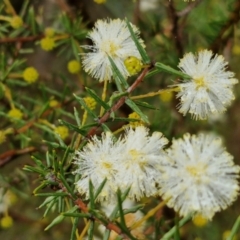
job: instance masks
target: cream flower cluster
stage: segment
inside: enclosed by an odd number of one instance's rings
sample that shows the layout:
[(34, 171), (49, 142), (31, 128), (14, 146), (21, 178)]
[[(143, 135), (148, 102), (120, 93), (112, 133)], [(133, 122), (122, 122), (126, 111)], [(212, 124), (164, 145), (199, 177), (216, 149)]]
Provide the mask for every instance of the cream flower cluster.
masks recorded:
[(234, 72), (226, 71), (226, 68), (227, 63), (221, 55), (216, 55), (214, 56), (212, 52), (208, 50), (201, 51), (195, 56), (191, 53), (186, 54), (181, 60), (179, 64), (179, 68), (185, 73), (193, 78), (189, 81), (185, 81), (179, 84), (175, 84), (181, 89), (177, 95), (181, 102), (179, 107), (179, 111), (184, 115), (188, 112), (196, 119), (206, 119), (209, 115), (221, 113), (225, 111), (227, 106), (229, 106), (233, 99), (235, 98), (233, 92), (233, 85), (239, 82), (234, 76)]
[(116, 198), (117, 189), (119, 188), (123, 191), (130, 187), (129, 197), (138, 200), (145, 196), (151, 196), (156, 195), (158, 190), (155, 183), (159, 173), (155, 167), (162, 161), (164, 156), (163, 148), (168, 142), (167, 138), (163, 137), (162, 133), (156, 132), (150, 136), (147, 128), (143, 126), (140, 126), (135, 129), (131, 127), (127, 129), (124, 137), (114, 141), (114, 136), (109, 132), (102, 134), (102, 140), (99, 140), (95, 135), (92, 139), (83, 149), (82, 151), (77, 151), (75, 157), (75, 162), (78, 167), (75, 172), (81, 175), (81, 179), (76, 184), (77, 189), (81, 194), (85, 194), (87, 199), (89, 196), (89, 181), (91, 180), (96, 190), (105, 179), (108, 179), (102, 191), (98, 197), (98, 201), (111, 201)]
[(131, 187), (128, 197), (139, 200), (144, 196), (153, 196), (157, 194), (157, 190), (156, 181), (160, 172), (155, 168), (164, 160), (165, 154), (163, 148), (168, 142), (161, 132), (155, 132), (149, 137), (148, 129), (142, 126), (138, 126), (135, 130), (133, 128), (129, 128), (126, 133), (124, 140), (123, 146), (123, 150), (121, 154), (121, 170), (117, 174), (118, 187), (125, 189)]
[[(155, 132), (150, 136), (149, 129), (143, 126), (130, 127), (125, 130), (125, 135), (117, 140), (111, 132), (103, 133), (101, 138), (94, 136), (83, 149), (76, 151), (74, 159), (77, 167), (75, 173), (79, 175), (79, 179), (76, 183), (76, 190), (89, 200), (89, 182), (91, 181), (96, 191), (104, 180), (107, 180), (96, 201), (109, 203), (116, 200), (116, 193), (119, 188), (122, 192), (130, 188), (128, 196), (130, 199), (139, 200), (144, 197), (160, 195), (165, 200), (168, 206), (174, 208), (182, 217), (192, 213), (196, 216), (202, 216), (207, 219), (212, 219), (215, 213), (228, 207), (236, 198), (239, 192), (239, 186), (238, 182), (240, 167), (233, 164), (233, 158), (224, 148), (220, 139), (213, 135), (205, 134), (193, 135), (185, 134), (182, 139), (174, 140), (170, 149), (164, 150), (168, 140), (159, 132)], [(234, 76), (233, 72), (227, 70), (227, 63), (221, 55), (214, 55), (210, 50), (202, 50), (198, 54), (188, 53), (180, 60), (179, 67), (184, 74), (191, 77), (178, 84), (172, 85), (179, 91), (176, 97), (180, 99), (179, 112), (185, 115), (189, 112), (195, 120), (202, 119), (225, 112), (234, 98), (233, 87), (238, 81)], [(97, 20), (94, 30), (87, 35), (93, 42), (93, 46), (81, 46), (91, 51), (82, 54), (83, 66), (84, 70), (99, 81), (111, 81), (113, 73), (109, 57), (114, 61), (119, 71), (126, 78), (131, 75), (130, 66), (125, 67), (128, 62), (133, 63), (133, 59), (141, 61), (141, 57), (128, 29), (126, 22), (119, 19), (111, 20)], [(136, 37), (143, 46), (143, 42), (140, 38), (138, 29), (132, 25)], [(139, 62), (140, 70), (143, 64)]]
[[(98, 20), (95, 25), (95, 28), (88, 34), (88, 38), (92, 39), (93, 45), (91, 46), (87, 45), (81, 47), (91, 50), (91, 52), (85, 53), (82, 55), (83, 65), (84, 70), (88, 73), (93, 77), (97, 79), (101, 82), (106, 80), (111, 81), (113, 74), (111, 64), (108, 57), (112, 58), (122, 75), (126, 78), (130, 75), (125, 66), (124, 61), (129, 57), (135, 57), (141, 60), (141, 57), (137, 48), (132, 38), (126, 23), (125, 21), (118, 19), (112, 20), (109, 19), (105, 20)], [(143, 45), (143, 41), (139, 37), (139, 31), (133, 24), (132, 26), (135, 34), (138, 38)]]
[(211, 219), (215, 213), (229, 206), (237, 197), (239, 190), (238, 180), (240, 167), (233, 164), (233, 158), (223, 147), (220, 139), (210, 134), (202, 134), (190, 136), (189, 134), (185, 134), (183, 139), (173, 140), (172, 146), (164, 152), (164, 148), (168, 141), (160, 132), (155, 132), (149, 136), (149, 130), (143, 126), (139, 126), (134, 129), (131, 127), (126, 130), (124, 137), (115, 140), (113, 135), (109, 132), (102, 134), (102, 138), (100, 141), (95, 135), (92, 139), (82, 150), (77, 151), (74, 159), (78, 169), (74, 172), (80, 175), (80, 179), (76, 184), (77, 190), (89, 200), (89, 181), (92, 181), (95, 191), (106, 178), (107, 180), (102, 192), (99, 195), (97, 200), (103, 202), (110, 202), (116, 200), (116, 194), (118, 187), (122, 192), (130, 187), (130, 191), (128, 196), (130, 199), (139, 200), (144, 197), (160, 195), (166, 200), (168, 206), (174, 208), (180, 215), (185, 216), (189, 214), (194, 214), (201, 215), (207, 219)]
[(161, 166), (162, 175), (160, 180), (161, 189), (160, 193), (165, 200), (167, 200), (167, 205), (174, 208), (182, 217), (192, 213), (203, 216), (204, 218), (211, 219), (215, 213), (228, 207), (237, 197), (239, 190), (238, 180), (240, 168), (239, 166), (234, 165), (232, 156), (226, 152), (222, 145), (220, 138), (210, 134), (205, 134), (193, 135), (185, 134), (182, 139), (174, 140), (172, 145), (167, 151), (168, 159), (163, 166)]
[[(192, 53), (188, 53), (180, 60), (179, 67), (181, 71), (190, 76), (191, 80), (185, 80), (181, 83), (173, 85), (179, 89), (177, 96), (180, 100), (179, 108), (179, 112), (185, 115), (189, 112), (193, 118), (202, 120), (206, 119), (210, 116), (220, 114), (226, 111), (226, 109), (231, 103), (234, 98), (233, 87), (239, 81), (234, 77), (234, 73), (226, 70), (227, 63), (221, 55), (215, 55), (209, 50), (202, 50), (195, 55)], [(101, 82), (106, 80), (111, 81), (113, 74), (112, 68), (109, 57), (114, 61), (120, 73), (126, 78), (136, 73), (142, 68), (141, 57), (139, 52), (132, 38), (125, 21), (118, 19), (97, 20), (94, 29), (88, 34), (88, 38), (92, 39), (93, 45), (86, 45), (82, 47), (91, 51), (82, 55), (83, 69), (92, 76)], [(136, 26), (132, 25), (136, 37), (144, 47), (143, 41), (139, 36), (140, 33)], [(138, 64), (134, 62), (134, 70), (131, 66), (126, 66), (128, 59), (135, 59)]]
[(86, 198), (89, 199), (89, 181), (91, 181), (96, 190), (104, 180), (107, 179), (107, 181), (103, 189), (98, 197), (98, 201), (110, 201), (114, 198), (117, 187), (115, 183), (116, 181), (116, 175), (118, 171), (118, 162), (121, 160), (122, 144), (121, 140), (114, 142), (114, 136), (108, 132), (102, 135), (102, 139), (100, 141), (95, 135), (92, 139), (83, 149), (82, 151), (77, 151), (75, 158), (76, 162), (75, 162), (78, 166), (76, 173), (80, 174), (81, 178), (76, 184), (78, 191), (82, 194), (86, 194)]

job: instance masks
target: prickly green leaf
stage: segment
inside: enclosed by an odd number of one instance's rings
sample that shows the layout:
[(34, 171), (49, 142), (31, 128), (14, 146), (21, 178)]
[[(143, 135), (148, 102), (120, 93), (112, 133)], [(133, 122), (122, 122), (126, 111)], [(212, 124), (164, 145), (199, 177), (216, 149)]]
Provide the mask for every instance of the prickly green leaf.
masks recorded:
[(100, 105), (106, 110), (109, 110), (110, 108), (110, 106), (106, 103), (103, 101), (102, 100), (95, 92), (95, 91), (86, 87), (87, 88), (85, 88), (89, 95)]
[(129, 85), (126, 80), (124, 76), (123, 76), (121, 72), (118, 68), (117, 66), (113, 60), (109, 55), (108, 58), (111, 64), (112, 68), (115, 78), (116, 82), (119, 81), (124, 87), (126, 90), (129, 86)]
[(81, 129), (78, 127), (74, 125), (63, 120), (59, 120), (60, 123), (75, 131), (80, 134), (84, 136), (86, 135), (86, 131)]
[(159, 62), (158, 61), (155, 65), (156, 68), (161, 72), (161, 71), (164, 72), (168, 72), (168, 73), (182, 77), (184, 79), (190, 79), (192, 78), (188, 75), (180, 71), (176, 70), (173, 68), (169, 66), (163, 64)]
[(78, 95), (73, 94), (75, 98), (82, 106), (94, 119), (97, 119), (97, 115), (88, 107), (83, 98), (76, 96)]
[(132, 100), (128, 98), (126, 101), (126, 104), (135, 112), (140, 116), (142, 121), (148, 124), (149, 124), (148, 117), (144, 114), (142, 112), (138, 107)]
[(126, 21), (125, 19), (128, 28), (130, 32), (132, 38), (135, 43), (138, 50), (142, 58), (144, 64), (149, 64), (151, 62), (145, 50), (142, 45), (139, 41), (135, 34), (133, 29), (129, 21), (128, 20), (127, 18)]
[(45, 231), (49, 230), (49, 229), (55, 225), (60, 224), (58, 223), (62, 222), (65, 217), (66, 216), (60, 215), (56, 217), (44, 230)]

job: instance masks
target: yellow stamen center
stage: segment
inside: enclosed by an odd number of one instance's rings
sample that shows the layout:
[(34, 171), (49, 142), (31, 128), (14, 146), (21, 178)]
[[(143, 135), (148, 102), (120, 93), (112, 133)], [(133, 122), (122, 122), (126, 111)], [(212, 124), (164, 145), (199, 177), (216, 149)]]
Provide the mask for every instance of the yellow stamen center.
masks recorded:
[(197, 164), (199, 165), (191, 166), (187, 166), (186, 169), (191, 176), (197, 180), (195, 181), (199, 183), (200, 182), (203, 175), (207, 175), (205, 174), (207, 166), (204, 164)]
[(107, 162), (103, 162), (102, 165), (104, 168), (111, 169), (112, 168), (112, 164), (111, 164)]
[(111, 57), (117, 56), (116, 55), (116, 51), (121, 47), (114, 42), (112, 41), (106, 41), (102, 43), (101, 47), (101, 51), (105, 52), (105, 53)]
[(198, 88), (206, 86), (205, 82), (204, 77), (200, 77), (198, 78), (194, 78), (195, 84), (196, 82), (197, 88)]
[(129, 155), (130, 154), (132, 158), (131, 160), (132, 160), (138, 163), (141, 168), (145, 167), (146, 163), (146, 160), (144, 154), (142, 152), (135, 150), (137, 149), (132, 149), (129, 151)]
[(114, 56), (116, 55), (116, 52), (119, 48), (120, 47), (115, 44), (116, 43), (110, 42), (109, 48), (110, 52), (111, 55)]

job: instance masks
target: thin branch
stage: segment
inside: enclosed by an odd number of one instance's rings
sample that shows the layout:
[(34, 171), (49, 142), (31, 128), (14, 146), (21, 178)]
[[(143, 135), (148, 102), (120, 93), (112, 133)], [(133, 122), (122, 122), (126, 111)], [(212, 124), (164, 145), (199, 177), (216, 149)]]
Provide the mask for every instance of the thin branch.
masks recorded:
[[(0, 167), (3, 166), (12, 160), (14, 160), (14, 157), (20, 155), (32, 152), (38, 150), (34, 147), (27, 147), (27, 148), (19, 150), (9, 150), (5, 152), (0, 155)], [(73, 99), (68, 99), (70, 100), (67, 100), (61, 104), (59, 104), (53, 108), (49, 109), (46, 110), (40, 117), (36, 118), (33, 119), (27, 122), (25, 125), (18, 129), (14, 129), (14, 134), (17, 135), (25, 132), (35, 124), (39, 119), (41, 117), (45, 117), (52, 113), (55, 110), (53, 109), (61, 108), (61, 106), (65, 105), (71, 102), (72, 100)]]
[[(118, 226), (109, 220), (107, 219), (103, 221), (95, 216), (92, 215), (90, 219), (88, 220), (95, 221), (96, 221), (102, 224), (108, 229), (115, 232), (124, 239), (130, 239)], [(88, 206), (79, 198), (75, 200), (67, 190), (65, 186), (63, 184), (60, 179), (58, 179), (55, 175), (55, 179), (57, 183), (58, 181), (59, 186), (62, 190), (64, 192), (68, 193), (68, 196), (75, 204), (83, 213), (90, 213), (88, 209)]]
[[(87, 138), (88, 138), (95, 134), (98, 128), (104, 123), (108, 120), (112, 112), (114, 112), (117, 110), (124, 104), (128, 97), (124, 96), (123, 95), (111, 108), (111, 109), (106, 112), (98, 121), (98, 126), (91, 128), (88, 133), (86, 137)], [(136, 80), (127, 90), (127, 91), (129, 94), (135, 90), (137, 86), (141, 83), (146, 75), (153, 67), (152, 65), (143, 70), (141, 74), (140, 74)]]
[(136, 0), (136, 2), (134, 4), (133, 20), (133, 22), (136, 26), (137, 25), (139, 24), (140, 14), (140, 0)]
[(203, 0), (197, 0), (189, 4), (188, 5), (186, 8), (181, 11), (176, 12), (176, 14), (178, 17), (182, 17), (188, 15), (192, 10), (193, 9), (197, 7), (202, 1)]
[(56, 0), (55, 2), (58, 4), (62, 11), (66, 13), (71, 19), (74, 19), (75, 15), (73, 10), (71, 8), (67, 3), (67, 1), (61, 0)]
[(26, 131), (31, 127), (32, 127), (33, 124), (37, 122), (40, 117), (46, 117), (54, 111), (55, 109), (60, 108), (64, 105), (66, 105), (72, 101), (72, 99), (69, 99), (65, 101), (62, 104), (60, 103), (56, 106), (50, 109), (48, 109), (44, 112), (43, 113), (42, 115), (37, 118), (35, 118), (26, 123), (25, 125), (20, 128), (16, 130), (15, 131), (16, 134), (18, 134), (22, 133)]
[(34, 36), (21, 37), (11, 38), (6, 38), (0, 39), (0, 43), (7, 43), (22, 42), (29, 42), (41, 39), (45, 36), (43, 35), (38, 35)]
[[(123, 237), (123, 239), (131, 239), (124, 233), (123, 233), (121, 229), (115, 224), (109, 220), (108, 220), (107, 224), (102, 221), (94, 216), (91, 217), (93, 221), (96, 221), (103, 224), (107, 229), (113, 231), (117, 233), (118, 235)], [(80, 198), (76, 200), (75, 203), (81, 211), (85, 213), (89, 213), (87, 206)]]
[(179, 56), (182, 56), (183, 54), (183, 47), (181, 39), (181, 35), (179, 29), (178, 20), (179, 22), (179, 16), (177, 14), (173, 1), (170, 1), (168, 7), (168, 12), (170, 19), (172, 23), (172, 34), (176, 48), (177, 51)]
[(4, 166), (6, 164), (15, 158), (12, 157), (16, 156), (21, 155), (28, 153), (30, 153), (36, 151), (36, 148), (34, 147), (28, 147), (23, 149), (17, 150), (11, 150), (7, 151), (0, 155), (0, 167)]

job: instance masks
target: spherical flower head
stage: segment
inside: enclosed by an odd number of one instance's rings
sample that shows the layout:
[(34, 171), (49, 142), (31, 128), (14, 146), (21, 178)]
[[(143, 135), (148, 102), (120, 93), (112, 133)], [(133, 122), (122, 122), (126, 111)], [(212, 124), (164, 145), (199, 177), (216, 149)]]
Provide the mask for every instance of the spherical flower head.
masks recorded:
[(145, 122), (141, 121), (141, 117), (135, 112), (134, 112), (130, 114), (129, 113), (128, 118), (138, 120), (140, 121), (129, 122), (129, 125), (133, 127), (133, 128), (139, 126), (144, 125), (144, 123)]
[(159, 164), (165, 159), (165, 154), (163, 148), (169, 141), (159, 132), (155, 132), (151, 135), (149, 135), (149, 129), (143, 126), (139, 126), (134, 129), (131, 127), (126, 129), (126, 134), (124, 138), (124, 150), (122, 153), (121, 167), (118, 172), (117, 179), (119, 182), (119, 186), (122, 192), (130, 187), (130, 191), (128, 197), (131, 199), (139, 200), (144, 197), (154, 196), (157, 192), (156, 180), (159, 175), (159, 170), (155, 167)]
[(11, 134), (15, 131), (11, 128), (7, 128), (6, 130), (0, 130), (0, 144), (4, 143), (6, 140), (6, 136), (7, 134)]
[(115, 182), (116, 174), (121, 163), (120, 160), (122, 157), (123, 145), (120, 139), (114, 143), (113, 135), (109, 132), (102, 134), (102, 137), (100, 141), (95, 135), (87, 144), (83, 149), (76, 152), (74, 159), (77, 166), (75, 173), (80, 174), (80, 180), (76, 184), (76, 188), (80, 193), (85, 195), (86, 199), (89, 199), (89, 181), (91, 181), (94, 187), (95, 191), (106, 178), (107, 180), (102, 190), (98, 196), (97, 201), (104, 202), (102, 201), (111, 202), (116, 196), (117, 187)]
[[(230, 234), (231, 236), (231, 230), (227, 230), (223, 232), (222, 238), (223, 240), (227, 240), (230, 239)], [(237, 238), (238, 240), (237, 235), (234, 235), (232, 239), (231, 237), (231, 240), (237, 240)]]
[(167, 152), (169, 159), (161, 167), (162, 174), (159, 183), (161, 187), (160, 193), (165, 201), (166, 199), (168, 207), (173, 207), (182, 216), (186, 216), (190, 214), (200, 215), (204, 218), (211, 220), (215, 213), (228, 207), (236, 198), (238, 194), (239, 188), (237, 180), (239, 176), (240, 167), (233, 164), (233, 158), (223, 147), (220, 138), (210, 134), (202, 134), (190, 136), (189, 134), (184, 134), (183, 139), (173, 140), (172, 147), (167, 150)]
[(143, 65), (141, 60), (133, 56), (131, 56), (127, 57), (124, 61), (124, 64), (126, 68), (129, 73), (130, 77), (131, 76), (135, 75), (141, 71)]
[(102, 4), (106, 3), (106, 0), (94, 0), (94, 2), (98, 4)]
[[(84, 101), (88, 107), (89, 108), (91, 109), (89, 110), (94, 110), (96, 107), (97, 102), (96, 102), (94, 98), (90, 97), (86, 97), (82, 99), (84, 99)], [(84, 109), (83, 106), (82, 108)]]
[(49, 27), (45, 28), (44, 32), (45, 36), (50, 38), (54, 36), (55, 34), (55, 30), (53, 28)]
[(232, 49), (232, 53), (235, 55), (240, 55), (240, 48), (239, 44), (235, 43)]
[(170, 102), (172, 100), (173, 96), (173, 92), (171, 91), (166, 91), (162, 92), (159, 96), (161, 101), (164, 102)]
[(49, 101), (49, 105), (51, 108), (55, 108), (56, 107), (60, 104), (59, 101), (55, 100), (56, 99), (52, 99)]
[(11, 26), (15, 29), (17, 29), (23, 26), (23, 21), (21, 17), (17, 16), (13, 16), (10, 21)]
[[(111, 57), (114, 62), (123, 76), (126, 78), (130, 75), (128, 71), (125, 66), (124, 61), (129, 57), (135, 57), (141, 61), (141, 57), (137, 48), (132, 38), (125, 21), (118, 19), (112, 20), (109, 19), (105, 20), (98, 20), (95, 25), (93, 31), (88, 34), (88, 38), (92, 39), (93, 45), (91, 46), (81, 46), (84, 48), (89, 49), (93, 52), (85, 53), (82, 58), (83, 62), (83, 69), (93, 77), (97, 79), (101, 82), (106, 80), (110, 82), (113, 75), (111, 64), (108, 57)], [(139, 32), (137, 28), (132, 25), (134, 32), (136, 36), (143, 45), (143, 41), (139, 37)]]
[(0, 131), (0, 144), (4, 143), (6, 140), (6, 135), (4, 131)]
[(17, 120), (22, 119), (23, 115), (23, 114), (19, 109), (15, 108), (14, 108), (10, 110), (7, 115), (8, 115), (8, 117), (12, 120)]
[(12, 217), (7, 215), (7, 216), (2, 217), (0, 220), (0, 226), (4, 229), (12, 227), (13, 223), (13, 221)]
[(50, 51), (54, 49), (55, 45), (55, 41), (54, 39), (49, 37), (44, 37), (46, 38), (41, 39), (40, 44), (41, 48), (46, 51)]
[(26, 82), (31, 83), (29, 84), (36, 82), (39, 76), (39, 75), (38, 71), (33, 67), (29, 67), (25, 69), (23, 73), (23, 78)]
[(193, 221), (194, 225), (201, 228), (202, 227), (206, 226), (208, 222), (208, 219), (205, 218), (201, 215), (195, 215), (193, 219)]
[(71, 60), (70, 62), (69, 60), (67, 67), (69, 72), (73, 74), (76, 74), (80, 71), (81, 67), (80, 63), (76, 60)]
[(180, 87), (180, 91), (177, 95), (181, 102), (179, 107), (179, 111), (184, 115), (189, 111), (194, 119), (206, 119), (209, 114), (216, 114), (224, 112), (230, 104), (234, 98), (233, 89), (233, 85), (239, 81), (234, 78), (234, 73), (226, 70), (227, 63), (221, 55), (213, 55), (212, 51), (206, 50), (201, 51), (195, 56), (191, 53), (186, 54), (181, 60), (179, 64), (179, 68), (185, 73), (192, 77), (192, 79), (176, 85), (174, 85)]
[(61, 137), (61, 139), (65, 140), (69, 135), (69, 131), (67, 127), (65, 126), (59, 126), (55, 128), (54, 131), (55, 133)]

